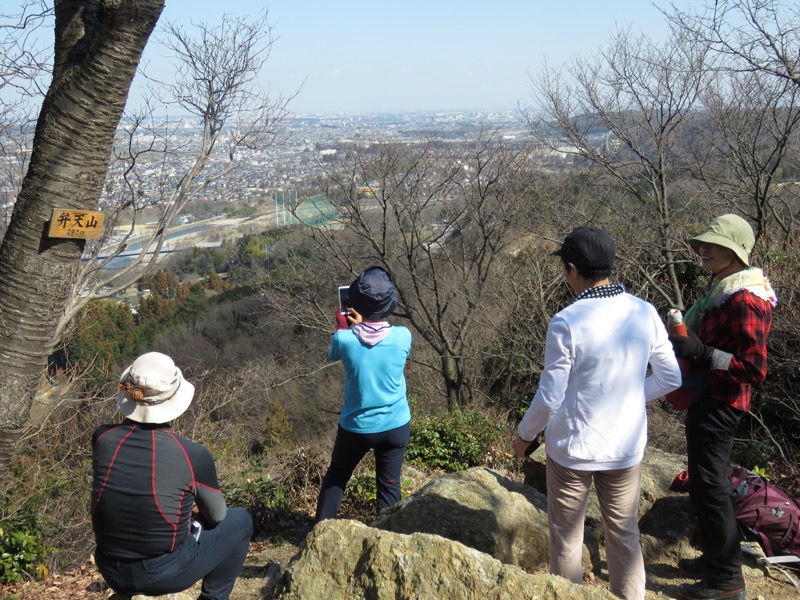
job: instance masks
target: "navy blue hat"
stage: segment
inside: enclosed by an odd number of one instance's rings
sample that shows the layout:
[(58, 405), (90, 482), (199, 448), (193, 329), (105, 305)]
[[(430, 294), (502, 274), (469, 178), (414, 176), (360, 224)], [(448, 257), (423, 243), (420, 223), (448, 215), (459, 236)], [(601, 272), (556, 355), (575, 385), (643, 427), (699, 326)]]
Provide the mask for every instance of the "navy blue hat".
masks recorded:
[(602, 229), (595, 227), (578, 227), (566, 236), (560, 249), (551, 254), (560, 256), (565, 263), (572, 263), (576, 268), (597, 269), (609, 269), (613, 267), (615, 254), (615, 244), (612, 238)]
[(393, 313), (398, 301), (395, 287), (389, 272), (378, 266), (373, 266), (362, 271), (349, 288), (349, 300), (351, 305), (365, 320), (381, 320)]

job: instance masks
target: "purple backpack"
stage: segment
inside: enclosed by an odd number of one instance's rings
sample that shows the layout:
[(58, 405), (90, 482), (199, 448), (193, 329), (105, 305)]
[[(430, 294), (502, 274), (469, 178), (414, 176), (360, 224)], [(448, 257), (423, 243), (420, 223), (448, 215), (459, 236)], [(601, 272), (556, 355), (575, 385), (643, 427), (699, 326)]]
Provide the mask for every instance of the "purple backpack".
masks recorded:
[(731, 472), (732, 494), (737, 522), (743, 527), (755, 534), (768, 557), (779, 555), (792, 555), (800, 558), (800, 506), (797, 501), (761, 476), (741, 466), (731, 463)]

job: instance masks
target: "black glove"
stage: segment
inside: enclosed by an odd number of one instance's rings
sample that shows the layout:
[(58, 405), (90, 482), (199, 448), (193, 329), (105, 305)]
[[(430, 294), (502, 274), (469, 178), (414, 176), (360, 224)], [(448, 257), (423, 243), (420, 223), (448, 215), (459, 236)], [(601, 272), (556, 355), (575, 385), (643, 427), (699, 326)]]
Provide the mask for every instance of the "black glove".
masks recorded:
[(678, 358), (686, 359), (698, 362), (702, 364), (706, 364), (710, 362), (714, 348), (710, 346), (705, 345), (693, 331), (689, 330), (686, 336), (670, 333), (669, 339), (673, 346), (674, 352)]

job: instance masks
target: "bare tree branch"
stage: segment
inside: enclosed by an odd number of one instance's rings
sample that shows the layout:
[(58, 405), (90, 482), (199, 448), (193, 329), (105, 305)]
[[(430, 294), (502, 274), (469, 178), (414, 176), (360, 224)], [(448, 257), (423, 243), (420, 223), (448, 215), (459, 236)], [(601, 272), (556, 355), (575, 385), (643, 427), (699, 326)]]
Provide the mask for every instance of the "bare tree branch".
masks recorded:
[[(88, 260), (84, 262), (56, 336), (61, 337), (69, 323), (90, 300), (116, 294), (154, 268), (175, 219), (191, 200), (217, 181), (222, 180), (238, 169), (247, 153), (279, 142), (288, 104), (294, 96), (274, 96), (258, 82), (274, 41), (266, 13), (253, 21), (225, 16), (218, 26), (204, 24), (194, 25), (194, 35), (175, 24), (167, 25), (164, 43), (176, 59), (176, 77), (170, 81), (154, 81), (153, 96), (168, 106), (175, 106), (200, 122), (203, 133), (191, 148), (177, 147), (182, 142), (176, 133), (184, 118), (160, 128), (156, 124), (152, 106), (141, 114), (132, 116), (119, 133), (117, 159), (122, 175), (122, 182), (107, 181), (107, 187), (114, 187), (117, 192), (109, 197), (115, 203), (107, 218), (105, 238), (92, 247)], [(149, 234), (135, 239), (139, 251), (122, 268), (111, 270), (108, 265), (131, 247), (137, 215), (145, 206), (158, 208), (160, 216)], [(187, 155), (193, 155), (192, 163), (177, 178), (171, 175), (179, 155), (182, 159)], [(157, 186), (152, 185), (154, 165), (158, 169)], [(100, 259), (101, 253), (110, 250), (109, 254)]]
[[(519, 151), (504, 144), (497, 131), (483, 131), (473, 138), (466, 138), (458, 144), (445, 144), (432, 139), (409, 145), (375, 140), (362, 146), (347, 146), (341, 159), (327, 164), (326, 198), (333, 203), (340, 217), (333, 227), (308, 228), (307, 235), (330, 266), (327, 286), (331, 276), (347, 281), (369, 264), (383, 264), (391, 271), (401, 299), (396, 315), (408, 319), (435, 353), (450, 409), (458, 409), (468, 402), (470, 362), (483, 352), (479, 348), (489, 337), (477, 333), (488, 320), (486, 300), (496, 287), (497, 267), (512, 242), (520, 213), (519, 204), (524, 199), (512, 182), (521, 168)], [(299, 220), (305, 219), (302, 205), (293, 212)]]
[(658, 260), (632, 261), (632, 264), (659, 264), (655, 273), (642, 266), (640, 274), (648, 279), (666, 302), (683, 309), (682, 291), (677, 275), (678, 251), (683, 245), (674, 228), (673, 217), (675, 209), (671, 186), (680, 169), (677, 162), (687, 117), (695, 107), (704, 84), (705, 48), (692, 45), (687, 37), (676, 31), (663, 44), (656, 44), (643, 36), (634, 38), (628, 30), (618, 30), (595, 60), (577, 59), (559, 71), (547, 67), (541, 75), (531, 77), (534, 106), (542, 108), (527, 110), (528, 125), (538, 136), (541, 143), (555, 154), (576, 157), (587, 162), (587, 170), (597, 183), (614, 187), (639, 205), (635, 207), (622, 205), (622, 211), (636, 210), (656, 240)]

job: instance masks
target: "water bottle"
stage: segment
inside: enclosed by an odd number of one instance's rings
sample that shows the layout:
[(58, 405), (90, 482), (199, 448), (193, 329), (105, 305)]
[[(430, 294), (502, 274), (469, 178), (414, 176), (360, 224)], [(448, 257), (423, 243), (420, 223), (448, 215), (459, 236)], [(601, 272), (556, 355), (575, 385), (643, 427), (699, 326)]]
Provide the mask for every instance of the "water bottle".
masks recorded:
[(681, 336), (687, 336), (688, 334), (686, 326), (684, 322), (682, 313), (678, 310), (673, 308), (669, 310), (667, 317), (667, 323), (669, 332)]
[[(694, 394), (693, 390), (685, 388), (683, 384), (680, 388), (665, 395), (666, 400), (677, 410), (684, 410), (688, 408), (692, 399)], [(673, 308), (668, 311), (667, 318), (667, 328), (670, 333), (681, 336), (687, 336), (688, 334), (686, 325), (683, 319), (682, 313), (678, 310)], [(684, 384), (692, 373), (692, 362), (679, 358), (677, 359)]]

